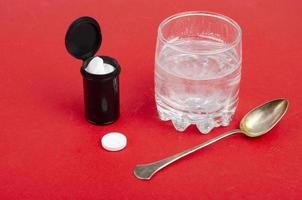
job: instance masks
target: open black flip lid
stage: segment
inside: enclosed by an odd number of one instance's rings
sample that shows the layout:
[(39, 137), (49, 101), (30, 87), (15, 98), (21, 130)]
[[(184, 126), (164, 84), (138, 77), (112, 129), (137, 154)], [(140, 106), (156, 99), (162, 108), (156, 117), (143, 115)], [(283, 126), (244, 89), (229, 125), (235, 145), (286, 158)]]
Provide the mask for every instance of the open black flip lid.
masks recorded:
[(75, 20), (69, 27), (65, 37), (65, 45), (69, 53), (74, 57), (78, 59), (80, 59), (84, 61), (89, 58), (94, 56), (100, 47), (102, 40), (102, 36), (99, 24), (96, 20), (90, 17), (84, 16), (86, 17), (81, 17)]

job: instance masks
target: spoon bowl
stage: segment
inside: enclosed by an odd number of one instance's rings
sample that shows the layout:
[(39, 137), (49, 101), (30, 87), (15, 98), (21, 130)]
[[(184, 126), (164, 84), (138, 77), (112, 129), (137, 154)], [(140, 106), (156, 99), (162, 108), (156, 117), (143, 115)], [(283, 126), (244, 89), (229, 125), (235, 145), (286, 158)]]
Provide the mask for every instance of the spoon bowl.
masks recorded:
[(257, 107), (246, 114), (243, 118), (240, 123), (240, 129), (243, 133), (249, 137), (257, 137), (262, 135), (266, 133), (272, 129), (281, 119), (286, 112), (288, 108), (288, 100), (286, 99), (276, 99), (269, 102), (263, 104)]

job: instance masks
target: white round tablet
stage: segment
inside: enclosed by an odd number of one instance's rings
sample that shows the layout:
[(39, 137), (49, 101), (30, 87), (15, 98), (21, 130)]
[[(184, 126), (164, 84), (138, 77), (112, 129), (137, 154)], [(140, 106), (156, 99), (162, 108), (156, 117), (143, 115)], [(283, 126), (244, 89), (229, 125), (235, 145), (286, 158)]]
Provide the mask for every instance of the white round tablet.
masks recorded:
[(125, 147), (127, 143), (127, 139), (126, 136), (120, 133), (116, 132), (111, 132), (113, 133), (109, 133), (103, 136), (101, 140), (102, 146), (105, 149), (109, 151), (117, 151), (121, 150)]

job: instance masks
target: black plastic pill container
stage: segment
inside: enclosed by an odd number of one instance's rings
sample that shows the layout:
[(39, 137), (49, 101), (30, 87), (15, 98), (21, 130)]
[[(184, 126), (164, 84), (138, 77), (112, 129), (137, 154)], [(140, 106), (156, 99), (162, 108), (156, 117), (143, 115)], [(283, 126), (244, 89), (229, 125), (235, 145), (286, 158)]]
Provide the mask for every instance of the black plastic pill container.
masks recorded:
[(106, 56), (99, 56), (104, 62), (114, 67), (113, 71), (107, 74), (91, 74), (85, 70), (89, 63), (95, 56), (102, 42), (102, 36), (100, 27), (97, 21), (90, 17), (81, 17), (73, 22), (68, 29), (65, 39), (65, 45), (69, 53), (74, 57), (83, 61), (83, 64), (80, 70), (83, 78), (84, 101), (85, 113), (86, 119), (90, 122), (97, 125), (104, 125), (114, 123), (119, 117), (119, 76), (121, 69), (116, 59)]

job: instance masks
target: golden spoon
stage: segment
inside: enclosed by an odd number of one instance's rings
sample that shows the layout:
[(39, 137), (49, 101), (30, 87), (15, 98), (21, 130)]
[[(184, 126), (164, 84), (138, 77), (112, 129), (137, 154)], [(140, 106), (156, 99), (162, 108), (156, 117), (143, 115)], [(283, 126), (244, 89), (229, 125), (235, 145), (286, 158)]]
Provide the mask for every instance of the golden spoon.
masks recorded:
[(225, 133), (210, 140), (206, 142), (164, 159), (152, 163), (136, 165), (134, 169), (134, 174), (138, 179), (149, 180), (157, 172), (172, 163), (217, 141), (234, 134), (238, 133), (242, 133), (249, 137), (257, 137), (262, 135), (266, 133), (272, 129), (280, 120), (286, 112), (288, 107), (288, 100), (280, 98), (268, 102), (255, 108), (246, 114), (243, 118), (240, 123), (240, 129), (233, 130)]

